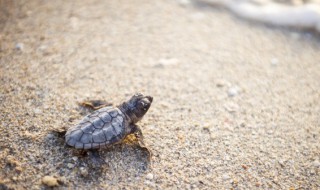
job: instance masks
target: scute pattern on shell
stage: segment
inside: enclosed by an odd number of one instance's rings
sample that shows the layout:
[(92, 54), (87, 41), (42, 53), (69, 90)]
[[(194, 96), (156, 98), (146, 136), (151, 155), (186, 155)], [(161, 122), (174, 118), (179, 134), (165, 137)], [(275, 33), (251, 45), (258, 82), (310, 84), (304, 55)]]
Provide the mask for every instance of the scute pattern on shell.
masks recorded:
[(124, 138), (125, 134), (125, 116), (118, 108), (106, 107), (98, 110), (88, 115), (81, 120), (80, 123), (73, 128), (69, 129), (66, 135), (66, 141), (68, 145), (73, 146), (78, 149), (94, 149), (109, 145), (117, 142)]

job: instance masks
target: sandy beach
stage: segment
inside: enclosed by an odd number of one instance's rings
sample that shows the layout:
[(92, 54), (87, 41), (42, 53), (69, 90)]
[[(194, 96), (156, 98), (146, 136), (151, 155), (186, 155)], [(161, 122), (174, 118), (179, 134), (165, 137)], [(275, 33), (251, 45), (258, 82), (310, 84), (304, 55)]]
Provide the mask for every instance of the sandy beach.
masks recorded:
[[(242, 20), (222, 9), (195, 5), (186, 1), (150, 1), (146, 0), (126, 1), (121, 0), (55, 1), (32, 0), (28, 1), (1, 1), (0, 28), (0, 189), (48, 189), (52, 187), (56, 189), (291, 189), (320, 189), (320, 37), (315, 32), (273, 27)], [(140, 123), (147, 144), (153, 153), (152, 162), (148, 162), (146, 152), (140, 149), (135, 139), (131, 137), (121, 144), (101, 150), (100, 154), (107, 163), (97, 168), (92, 166), (90, 158), (65, 145), (64, 138), (58, 131), (63, 131), (76, 124), (88, 111), (77, 104), (82, 101), (102, 99), (117, 106), (136, 92), (140, 92), (153, 96), (153, 105)]]

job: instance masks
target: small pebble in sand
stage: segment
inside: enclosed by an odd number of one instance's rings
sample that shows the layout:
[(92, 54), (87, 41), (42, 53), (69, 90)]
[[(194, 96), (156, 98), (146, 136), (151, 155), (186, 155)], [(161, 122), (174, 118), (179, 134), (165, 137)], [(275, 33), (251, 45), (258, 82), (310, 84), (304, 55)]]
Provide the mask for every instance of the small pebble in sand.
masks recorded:
[(22, 43), (18, 43), (15, 45), (15, 49), (21, 51), (23, 51), (24, 47), (24, 44)]
[(36, 108), (35, 110), (34, 108), (34, 113), (36, 114), (40, 114), (42, 111), (40, 109)]
[(80, 174), (84, 177), (88, 176), (88, 170), (84, 167), (80, 167), (79, 170), (80, 170)]
[(232, 87), (228, 89), (228, 93), (227, 91), (229, 97), (233, 97), (238, 95), (239, 93), (239, 89), (236, 87)]
[(232, 85), (227, 81), (222, 79), (218, 79), (216, 82), (216, 86), (220, 88), (223, 88), (221, 87)]
[(248, 166), (244, 164), (243, 163), (242, 168), (245, 170), (249, 169), (248, 168)]
[(58, 186), (59, 184), (58, 185), (58, 180), (54, 177), (50, 176), (46, 176), (42, 178), (42, 183), (50, 187)]
[(228, 174), (224, 174), (222, 177), (223, 180), (227, 180), (231, 178), (230, 177)]
[(224, 86), (224, 84), (219, 81), (217, 84), (216, 82), (216, 86), (220, 88)]
[(177, 2), (181, 5), (185, 6), (191, 4), (191, 1), (189, 0), (177, 0)]
[(239, 109), (239, 105), (235, 104), (236, 103), (228, 102), (230, 103), (226, 103), (224, 106), (224, 107), (229, 113), (233, 113), (238, 111)]
[(270, 60), (271, 64), (275, 66), (276, 65), (278, 65), (279, 61), (277, 58), (273, 58)]
[(312, 175), (314, 175), (316, 173), (315, 170), (311, 169), (309, 173)]
[(54, 138), (54, 135), (50, 133), (48, 135), (47, 133), (46, 140), (50, 140)]
[(143, 183), (148, 186), (155, 187), (155, 184), (152, 182), (147, 180)]
[(79, 19), (76, 17), (71, 17), (70, 20), (70, 25), (72, 29), (78, 29), (79, 27)]
[(162, 68), (162, 67), (175, 65), (179, 63), (179, 60), (175, 58), (162, 58), (164, 59), (160, 59), (156, 65), (155, 66), (155, 67)]
[(48, 47), (46, 45), (42, 45), (40, 46), (39, 46), (37, 50), (39, 51), (43, 51), (42, 52), (46, 50)]
[(273, 132), (272, 130), (268, 130), (267, 133), (268, 134), (270, 135), (274, 133)]
[(196, 14), (192, 14), (191, 17), (192, 19), (197, 21), (202, 20), (206, 18), (205, 14), (201, 13), (194, 13)]
[(319, 160), (315, 160), (313, 163), (313, 166), (316, 167), (320, 167), (320, 163)]
[(153, 174), (152, 173), (148, 173), (146, 176), (146, 179), (151, 180), (154, 178)]
[(74, 164), (70, 163), (69, 164), (68, 162), (67, 167), (70, 169), (74, 168)]

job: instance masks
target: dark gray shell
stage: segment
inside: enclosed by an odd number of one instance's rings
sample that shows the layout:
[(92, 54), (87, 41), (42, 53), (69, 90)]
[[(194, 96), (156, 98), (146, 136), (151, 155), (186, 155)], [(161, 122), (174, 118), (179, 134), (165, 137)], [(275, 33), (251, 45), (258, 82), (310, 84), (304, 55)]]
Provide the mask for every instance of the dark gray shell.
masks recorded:
[(128, 123), (124, 114), (117, 108), (106, 107), (98, 110), (84, 117), (82, 121), (77, 125), (73, 127), (68, 130), (65, 136), (66, 142), (69, 145), (74, 147), (78, 149), (94, 149), (109, 145), (121, 141), (126, 135), (126, 127)]

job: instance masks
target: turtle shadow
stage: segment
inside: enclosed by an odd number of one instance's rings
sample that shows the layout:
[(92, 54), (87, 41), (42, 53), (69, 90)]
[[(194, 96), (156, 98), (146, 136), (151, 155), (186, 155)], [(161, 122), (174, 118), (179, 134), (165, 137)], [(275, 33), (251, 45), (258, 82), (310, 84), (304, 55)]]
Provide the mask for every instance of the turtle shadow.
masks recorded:
[[(133, 144), (123, 143), (121, 144), (113, 145), (109, 147), (104, 148), (99, 151), (100, 152), (100, 156), (104, 161), (106, 166), (111, 169), (113, 168), (117, 170), (121, 170), (125, 171), (130, 168), (135, 170), (138, 171), (146, 171), (149, 167), (151, 163), (148, 158), (148, 154), (142, 150), (140, 149), (138, 144)], [(85, 158), (89, 164), (93, 165), (90, 157)]]
[(76, 175), (81, 178), (85, 181), (97, 181), (98, 177), (103, 178), (111, 184), (115, 184), (120, 181), (127, 178), (133, 177), (137, 177), (145, 175), (147, 171), (151, 169), (151, 162), (148, 163), (147, 154), (142, 151), (137, 150), (138, 145), (122, 144), (114, 145), (100, 150), (100, 156), (104, 161), (104, 163), (96, 164), (93, 163), (91, 158), (87, 154), (83, 154), (76, 150), (72, 150), (72, 156), (76, 156), (79, 158), (76, 166), (79, 170)]
[[(72, 156), (76, 156), (83, 159), (83, 161), (94, 168), (104, 166), (110, 166), (110, 164), (116, 163), (125, 162), (126, 167), (129, 164), (133, 161), (149, 164), (148, 154), (142, 150), (140, 149), (138, 144), (131, 144), (123, 143), (121, 144), (113, 145), (97, 150), (92, 151), (90, 150), (86, 151), (82, 150), (77, 150), (70, 147), (72, 150)], [(97, 158), (102, 160), (102, 162), (98, 163), (94, 163), (94, 159), (90, 154), (95, 153), (97, 152), (99, 157)], [(141, 169), (146, 170), (146, 167)]]
[(96, 150), (99, 154), (99, 156), (104, 162), (96, 164), (89, 155), (91, 151), (81, 150), (75, 149), (71, 147), (66, 144), (64, 136), (66, 132), (64, 131), (51, 131), (50, 134), (54, 136), (51, 141), (45, 141), (46, 147), (59, 147), (63, 150), (65, 150), (64, 157), (65, 162), (69, 161), (73, 158), (78, 160), (75, 163), (76, 167), (85, 167), (89, 170), (96, 173), (100, 171), (100, 172), (104, 172), (104, 168), (117, 168), (117, 170), (127, 170), (128, 168), (143, 172), (148, 170), (151, 166), (151, 161), (148, 152), (144, 151), (139, 145), (137, 141), (133, 135), (128, 135), (122, 143), (116, 144), (103, 148)]
[(99, 109), (104, 107), (113, 106), (113, 103), (108, 102), (104, 100), (86, 100), (84, 101), (76, 103), (78, 104), (77, 110), (81, 116), (84, 116), (89, 114)]

